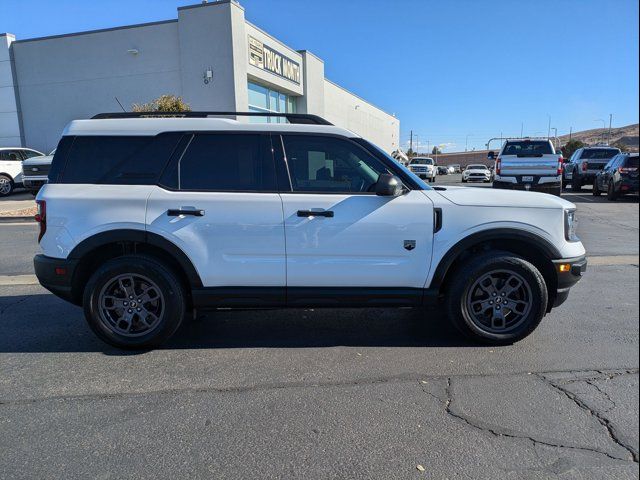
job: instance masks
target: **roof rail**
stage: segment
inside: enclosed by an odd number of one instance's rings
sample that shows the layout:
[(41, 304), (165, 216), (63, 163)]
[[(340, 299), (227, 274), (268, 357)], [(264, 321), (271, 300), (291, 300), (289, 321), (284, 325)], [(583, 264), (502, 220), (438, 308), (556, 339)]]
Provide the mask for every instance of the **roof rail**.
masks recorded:
[(289, 113), (259, 112), (230, 112), (208, 111), (186, 111), (182, 112), (125, 112), (101, 113), (93, 116), (92, 119), (115, 119), (138, 118), (156, 118), (160, 117), (189, 118), (226, 117), (244, 116), (251, 117), (270, 117), (285, 118), (289, 123), (294, 124), (328, 125), (332, 125), (330, 122), (319, 116), (311, 114)]

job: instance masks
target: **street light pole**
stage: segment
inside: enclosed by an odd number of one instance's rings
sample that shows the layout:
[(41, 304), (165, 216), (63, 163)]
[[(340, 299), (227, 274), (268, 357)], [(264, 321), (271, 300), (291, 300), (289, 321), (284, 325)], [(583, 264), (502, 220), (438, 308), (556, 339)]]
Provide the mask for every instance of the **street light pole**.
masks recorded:
[(612, 121), (612, 114), (610, 114), (609, 123), (608, 141), (608, 145), (609, 144), (611, 143), (611, 139)]

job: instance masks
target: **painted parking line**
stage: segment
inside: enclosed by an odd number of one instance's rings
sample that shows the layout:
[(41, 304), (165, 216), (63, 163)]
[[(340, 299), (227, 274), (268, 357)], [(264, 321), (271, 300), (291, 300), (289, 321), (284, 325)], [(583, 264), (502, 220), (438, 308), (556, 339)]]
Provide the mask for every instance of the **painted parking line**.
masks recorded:
[[(589, 266), (640, 265), (640, 255), (615, 255), (613, 256), (592, 256), (588, 257), (588, 262)], [(39, 283), (35, 275), (26, 274), (24, 275), (0, 275), (0, 286), (38, 285)]]
[(36, 275), (10, 275), (0, 276), (0, 286), (7, 286), (30, 285), (35, 285), (39, 284)]

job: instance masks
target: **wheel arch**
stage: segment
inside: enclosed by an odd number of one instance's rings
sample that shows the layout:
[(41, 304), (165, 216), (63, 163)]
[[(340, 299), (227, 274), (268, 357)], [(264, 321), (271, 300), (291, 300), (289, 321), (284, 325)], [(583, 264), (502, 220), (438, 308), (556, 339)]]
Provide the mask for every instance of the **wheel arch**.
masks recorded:
[(534, 265), (543, 274), (547, 287), (551, 306), (557, 294), (557, 276), (552, 260), (562, 257), (560, 251), (548, 240), (536, 234), (523, 230), (507, 228), (500, 228), (474, 233), (462, 239), (447, 251), (438, 264), (430, 285), (430, 289), (434, 289), (441, 293), (446, 289), (447, 283), (452, 277), (458, 265), (465, 260), (468, 256), (478, 252), (493, 250), (507, 251), (520, 256)]
[(68, 255), (69, 260), (77, 262), (74, 271), (72, 281), (72, 296), (75, 303), (81, 302), (84, 287), (93, 271), (101, 264), (110, 259), (131, 254), (142, 254), (154, 256), (169, 266), (179, 277), (185, 287), (189, 298), (191, 289), (202, 287), (202, 281), (197, 271), (188, 256), (176, 245), (162, 236), (155, 233), (132, 229), (119, 229), (99, 233), (87, 238), (78, 244)]

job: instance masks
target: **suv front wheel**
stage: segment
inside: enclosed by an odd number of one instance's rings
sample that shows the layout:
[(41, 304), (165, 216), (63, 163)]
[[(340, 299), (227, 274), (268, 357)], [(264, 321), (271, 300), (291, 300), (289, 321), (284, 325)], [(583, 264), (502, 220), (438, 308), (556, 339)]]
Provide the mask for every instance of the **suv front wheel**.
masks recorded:
[(538, 326), (546, 311), (548, 300), (548, 294), (544, 278), (535, 266), (512, 253), (495, 251), (484, 254), (456, 270), (449, 286), (446, 302), (448, 315), (457, 329), (471, 339), (485, 343), (503, 345), (511, 344), (526, 337)]
[(0, 197), (5, 196), (7, 196), (12, 193), (12, 192), (14, 188), (14, 184), (11, 178), (6, 175), (4, 175), (0, 174)]
[(185, 313), (185, 297), (184, 290), (177, 276), (154, 258), (140, 255), (133, 255), (120, 257), (107, 261), (92, 275), (85, 289), (83, 301), (85, 317), (90, 327), (98, 337), (107, 343), (119, 348), (136, 349), (155, 347), (167, 340), (179, 328)]

